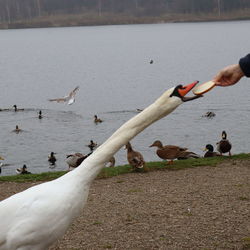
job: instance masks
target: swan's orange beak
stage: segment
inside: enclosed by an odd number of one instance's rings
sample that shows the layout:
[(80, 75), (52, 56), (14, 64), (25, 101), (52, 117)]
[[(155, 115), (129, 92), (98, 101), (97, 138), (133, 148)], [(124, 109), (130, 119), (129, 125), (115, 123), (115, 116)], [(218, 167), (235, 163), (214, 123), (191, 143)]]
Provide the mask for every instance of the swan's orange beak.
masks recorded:
[(199, 98), (204, 96), (202, 95), (197, 95), (190, 97), (185, 97), (186, 94), (192, 90), (190, 89), (193, 89), (199, 82), (200, 81), (196, 81), (194, 82), (184, 86), (180, 86), (180, 88), (178, 88), (178, 93), (183, 102), (185, 102), (193, 100)]
[(178, 91), (181, 97), (183, 97), (192, 89), (200, 82), (198, 81), (196, 81), (194, 82), (184, 86), (183, 87), (178, 89)]

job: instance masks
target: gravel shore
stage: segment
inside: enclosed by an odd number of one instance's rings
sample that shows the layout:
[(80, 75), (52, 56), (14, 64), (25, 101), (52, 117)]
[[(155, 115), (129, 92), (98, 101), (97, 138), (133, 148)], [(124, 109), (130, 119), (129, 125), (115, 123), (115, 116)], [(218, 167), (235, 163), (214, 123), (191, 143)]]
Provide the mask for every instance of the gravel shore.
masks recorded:
[[(50, 250), (69, 249), (129, 249), (133, 250), (146, 249), (222, 249), (250, 249), (250, 161), (225, 161), (216, 167), (201, 167), (172, 171), (166, 170), (143, 173), (131, 173), (105, 179), (98, 179), (94, 181), (91, 187), (87, 204), (82, 213), (74, 222), (63, 238), (54, 245)], [(0, 182), (0, 200), (20, 191), (38, 183), (20, 183)]]

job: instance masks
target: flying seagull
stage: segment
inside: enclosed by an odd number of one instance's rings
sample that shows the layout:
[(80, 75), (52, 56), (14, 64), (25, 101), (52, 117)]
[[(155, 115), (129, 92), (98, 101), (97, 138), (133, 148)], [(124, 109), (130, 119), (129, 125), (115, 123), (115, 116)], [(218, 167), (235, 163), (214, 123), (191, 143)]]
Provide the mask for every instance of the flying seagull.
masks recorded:
[(75, 96), (77, 91), (79, 90), (79, 86), (78, 86), (73, 90), (69, 93), (69, 94), (64, 97), (60, 98), (50, 99), (48, 100), (52, 102), (53, 101), (58, 102), (56, 103), (68, 102), (68, 105), (70, 105), (74, 103), (75, 101)]

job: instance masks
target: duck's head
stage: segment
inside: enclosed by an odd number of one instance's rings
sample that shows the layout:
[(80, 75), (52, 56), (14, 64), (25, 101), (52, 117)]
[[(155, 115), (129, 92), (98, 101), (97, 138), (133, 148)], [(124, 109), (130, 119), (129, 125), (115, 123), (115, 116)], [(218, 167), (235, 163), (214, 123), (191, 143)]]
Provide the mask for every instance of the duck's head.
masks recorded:
[(222, 139), (225, 140), (227, 139), (227, 135), (226, 131), (222, 131)]
[(132, 143), (128, 142), (124, 145), (124, 149), (127, 149), (131, 147), (131, 144)]
[(174, 96), (179, 98), (184, 102), (190, 101), (199, 98), (203, 96), (201, 95), (197, 95), (190, 97), (186, 97), (186, 94), (190, 92), (199, 82), (200, 81), (195, 81), (195, 82), (185, 85), (186, 86), (180, 85), (176, 86), (173, 91), (170, 95), (169, 97), (174, 97)]
[(156, 140), (153, 144), (148, 147), (153, 147), (162, 148), (163, 146), (161, 142), (162, 141)]
[(214, 147), (210, 144), (207, 144), (204, 150), (205, 151), (213, 152), (214, 151)]

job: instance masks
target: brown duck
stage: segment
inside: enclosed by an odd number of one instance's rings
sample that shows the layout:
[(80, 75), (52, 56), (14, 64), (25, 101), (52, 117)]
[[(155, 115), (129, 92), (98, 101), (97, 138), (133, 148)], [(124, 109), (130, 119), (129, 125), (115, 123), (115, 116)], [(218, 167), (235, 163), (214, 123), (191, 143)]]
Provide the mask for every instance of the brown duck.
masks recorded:
[(69, 168), (69, 170), (72, 170), (79, 166), (92, 152), (88, 153), (90, 154), (84, 155), (80, 153), (71, 154), (66, 156), (66, 163), (68, 164)]
[(174, 159), (178, 159), (177, 158), (182, 156), (185, 151), (186, 153), (187, 148), (182, 148), (178, 146), (172, 145), (167, 145), (163, 146), (161, 142), (162, 141), (156, 140), (153, 144), (148, 147), (157, 147), (156, 153), (161, 159), (166, 160), (170, 160), (168, 163), (168, 164), (172, 164)]
[(127, 150), (127, 158), (128, 162), (132, 167), (133, 169), (137, 169), (144, 168), (145, 166), (145, 162), (143, 157), (141, 153), (133, 150), (133, 149), (130, 142), (128, 142), (125, 146), (125, 147)]
[(115, 163), (116, 161), (114, 156), (112, 156), (107, 163), (107, 165), (105, 166), (110, 167), (114, 167), (115, 165)]
[(221, 139), (218, 143), (217, 141), (217, 147), (218, 153), (219, 151), (221, 155), (225, 153), (229, 153), (229, 156), (231, 156), (231, 151), (232, 145), (227, 138), (227, 134), (226, 131), (222, 131), (222, 141)]

